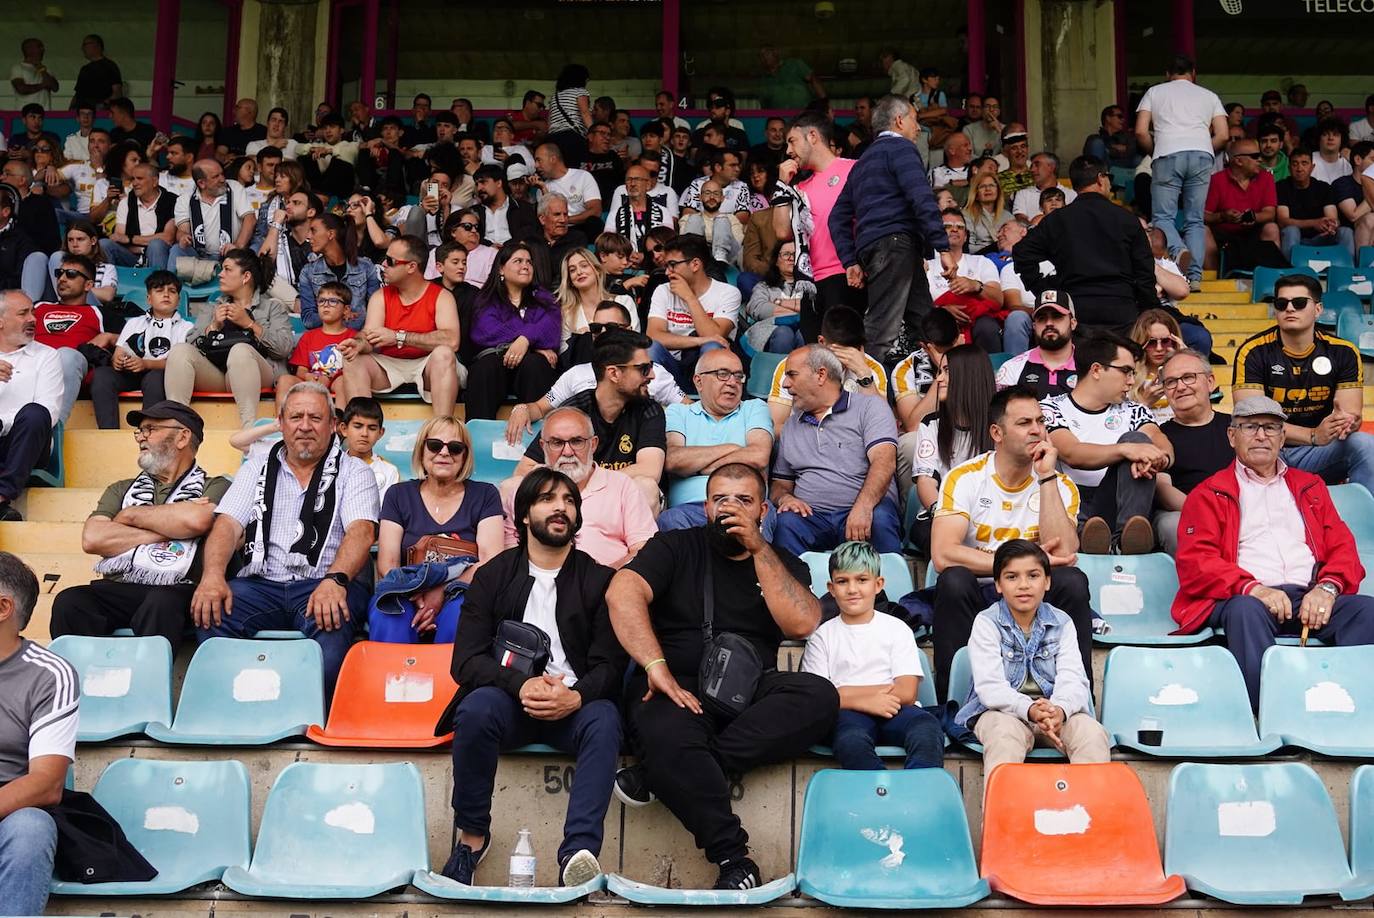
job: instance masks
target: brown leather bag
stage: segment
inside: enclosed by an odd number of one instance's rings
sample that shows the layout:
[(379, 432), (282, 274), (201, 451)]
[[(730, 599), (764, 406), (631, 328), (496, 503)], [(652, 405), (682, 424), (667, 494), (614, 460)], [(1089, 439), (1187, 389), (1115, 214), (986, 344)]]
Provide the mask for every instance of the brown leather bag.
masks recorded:
[(407, 552), (407, 565), (416, 565), (429, 562), (447, 562), (453, 558), (467, 556), (478, 557), (478, 547), (475, 542), (441, 535), (426, 535), (417, 540)]

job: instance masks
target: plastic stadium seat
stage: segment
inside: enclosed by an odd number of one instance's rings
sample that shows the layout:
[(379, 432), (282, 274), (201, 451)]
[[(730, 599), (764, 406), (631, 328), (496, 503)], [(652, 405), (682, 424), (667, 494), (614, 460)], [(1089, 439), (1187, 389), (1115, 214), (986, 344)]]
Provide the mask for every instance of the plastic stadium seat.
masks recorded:
[[(914, 590), (910, 571), (904, 556), (899, 553), (883, 553), (881, 557), (882, 567), (882, 575), (885, 581), (884, 592), (893, 603)], [(829, 579), (828, 567), (830, 552), (802, 552), (801, 560), (809, 566), (812, 581), (811, 585), (814, 595), (821, 597), (826, 596)]]
[(1369, 300), (1374, 293), (1374, 269), (1349, 267), (1332, 267), (1327, 274), (1327, 291), (1347, 291), (1364, 300)]
[(86, 884), (54, 881), (52, 890), (59, 894), (97, 896), (139, 896), (177, 893), (202, 883), (219, 881), (227, 868), (245, 868), (250, 861), (250, 784), (246, 767), (237, 761), (163, 761), (123, 757), (107, 766), (93, 790), (93, 796), (117, 821), (131, 842), (159, 872), (151, 881)]
[[(948, 701), (957, 703), (956, 711), (963, 706), (972, 689), (973, 681), (968, 655), (967, 647), (960, 647), (952, 660), (948, 686)], [(1028, 759), (1064, 761), (1064, 757), (1059, 751), (1051, 747), (1041, 747), (1037, 746), (1028, 753)], [(979, 755), (983, 754), (984, 749), (983, 744), (971, 741), (962, 743), (968, 750)]]
[(1349, 309), (1340, 312), (1337, 319), (1337, 336), (1355, 345), (1363, 356), (1374, 357), (1374, 316)]
[(1355, 770), (1350, 786), (1349, 801), (1350, 864), (1355, 878), (1344, 897), (1351, 901), (1368, 898), (1374, 895), (1374, 766), (1364, 765)]
[(150, 267), (116, 267), (117, 280), (116, 295), (125, 299), (131, 299), (138, 297), (138, 302), (143, 302), (146, 295), (146, 281), (155, 269)]
[[(474, 460), (473, 479), (493, 484), (498, 484), (513, 475), (520, 458), (533, 440), (539, 428), (538, 424), (534, 425), (533, 431), (524, 435), (518, 447), (508, 445), (505, 436), (506, 424), (504, 420), (475, 419), (465, 423), (472, 441)], [(408, 470), (410, 463), (407, 455), (405, 466)]]
[(1296, 245), (1292, 250), (1290, 260), (1295, 268), (1307, 268), (1316, 272), (1319, 276), (1327, 272), (1330, 267), (1352, 267), (1354, 263), (1348, 250), (1342, 245), (1319, 246), (1305, 245)]
[(1010, 360), (1013, 355), (1006, 352), (996, 352), (989, 355), (990, 362), (994, 373), (998, 371), (1003, 364)]
[(725, 890), (666, 888), (634, 881), (616, 874), (606, 876), (606, 886), (609, 891), (635, 904), (680, 907), (760, 906), (794, 892), (796, 887), (795, 876), (790, 874), (751, 890)]
[(50, 451), (47, 463), (42, 467), (33, 469), (30, 475), (30, 483), (51, 487), (60, 488), (65, 486), (64, 439), (64, 422), (59, 421), (54, 426)]
[(387, 424), (386, 435), (375, 445), (375, 452), (394, 464), (397, 467), (401, 481), (412, 479), (411, 460), (412, 452), (418, 432), (424, 422), (419, 420), (393, 420)]
[[(1104, 669), (1101, 720), (1116, 745), (1152, 755), (1183, 758), (1256, 757), (1273, 751), (1283, 745), (1279, 736), (1258, 736), (1242, 674), (1230, 651), (1216, 645), (1184, 648), (1147, 648), (1117, 647), (1110, 652)], [(1157, 746), (1141, 742), (1138, 734), (1141, 729), (1162, 729), (1162, 742)], [(1154, 721), (1157, 727), (1142, 726), (1142, 721)]]
[(825, 770), (811, 777), (804, 799), (797, 866), (799, 891), (833, 906), (870, 909), (962, 908), (988, 896), (989, 885), (977, 875), (962, 795), (953, 777), (941, 768), (882, 772)]
[(1361, 267), (1374, 267), (1374, 246), (1363, 246), (1358, 249), (1355, 264)]
[(172, 728), (150, 723), (145, 732), (152, 738), (165, 743), (199, 745), (263, 745), (291, 736), (303, 736), (308, 726), (324, 722), (322, 661), (319, 645), (311, 640), (252, 640), (212, 637), (199, 646), (186, 673)]
[(419, 770), (410, 762), (360, 765), (293, 762), (277, 778), (266, 802), (250, 868), (232, 867), (224, 873), (223, 883), (234, 891), (251, 896), (298, 899), (362, 899), (408, 885), (416, 872), (428, 869), (424, 794)]
[(1275, 646), (1266, 651), (1261, 668), (1260, 712), (1259, 719), (1261, 734), (1281, 736), (1285, 745), (1298, 746), (1327, 755), (1368, 758), (1374, 757), (1374, 684), (1368, 677), (1374, 670), (1374, 646), (1316, 647)]
[(368, 641), (353, 645), (343, 663), (325, 729), (311, 725), (306, 732), (307, 738), (326, 746), (390, 748), (424, 748), (442, 745), (453, 735), (434, 736), (434, 725), (458, 689), (450, 674), (452, 644), (395, 644)]
[(549, 905), (570, 903), (584, 898), (591, 893), (605, 889), (607, 880), (606, 874), (599, 874), (590, 881), (575, 887), (531, 887), (521, 888), (505, 886), (471, 886), (458, 883), (440, 874), (427, 870), (414, 873), (411, 884), (426, 894), (439, 898), (452, 900), (520, 905)]
[(1078, 555), (1078, 567), (1089, 579), (1092, 604), (1110, 626), (1108, 634), (1094, 634), (1094, 642), (1102, 644), (1160, 645), (1184, 645), (1205, 642), (1213, 636), (1212, 628), (1204, 628), (1192, 635), (1171, 635), (1177, 626), (1170, 614), (1170, 606), (1179, 586), (1173, 559), (1163, 552), (1149, 555)]
[(1317, 273), (1309, 268), (1284, 268), (1258, 267), (1254, 269), (1252, 288), (1252, 302), (1257, 303), (1269, 301), (1273, 299), (1275, 282), (1282, 276), (1293, 274), (1305, 274), (1317, 279)]
[(1237, 764), (1189, 763), (1178, 764), (1170, 776), (1165, 845), (1165, 872), (1181, 874), (1190, 889), (1230, 903), (1253, 905), (1299, 905), (1307, 895), (1355, 895), (1354, 887), (1333, 805), (1319, 776), (1309, 765), (1299, 763)]
[(1347, 312), (1359, 315), (1364, 313), (1364, 308), (1359, 298), (1348, 291), (1330, 291), (1323, 295), (1322, 305), (1323, 310), (1317, 321), (1319, 325), (1333, 329), (1338, 327), (1341, 315)]
[(131, 734), (142, 733), (150, 723), (164, 725), (172, 721), (172, 653), (169, 642), (162, 636), (134, 637), (92, 637), (64, 635), (52, 640), (48, 648), (70, 662), (76, 669), (80, 678), (81, 694), (77, 740), (81, 742), (100, 742)]
[(1355, 483), (1332, 485), (1329, 490), (1337, 513), (1350, 529), (1356, 540), (1357, 544), (1363, 552), (1374, 552), (1374, 496), (1362, 485)]
[(1096, 764), (1008, 764), (995, 769), (985, 784), (980, 870), (993, 890), (1030, 903), (1045, 905), (1094, 906), (1163, 904), (1186, 893), (1182, 877), (1164, 875), (1150, 808), (1144, 789), (1131, 767), (1123, 763)]
[(783, 362), (786, 355), (761, 352), (756, 354), (750, 362), (748, 379), (746, 385), (746, 390), (748, 394), (756, 398), (767, 399), (771, 388), (773, 376), (779, 364)]

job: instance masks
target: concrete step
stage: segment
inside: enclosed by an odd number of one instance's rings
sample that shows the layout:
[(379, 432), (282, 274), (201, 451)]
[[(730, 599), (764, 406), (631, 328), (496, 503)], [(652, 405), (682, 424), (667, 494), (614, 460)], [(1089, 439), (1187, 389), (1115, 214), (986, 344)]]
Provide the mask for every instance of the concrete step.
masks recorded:
[[(119, 430), (69, 429), (64, 432), (64, 459), (66, 467), (66, 485), (78, 488), (103, 488), (114, 480), (136, 474), (138, 447), (129, 429)], [(242, 454), (228, 443), (229, 430), (207, 430), (205, 440), (198, 452), (198, 462), (211, 474), (233, 474), (242, 463)]]
[[(94, 509), (104, 489), (99, 487), (84, 488), (66, 487), (62, 488), (29, 488), (20, 500), (19, 507), (26, 521), (39, 522), (68, 522), (83, 523)], [(135, 470), (125, 477), (132, 477)]]
[(1272, 311), (1264, 304), (1223, 304), (1211, 306), (1193, 303), (1191, 299), (1180, 304), (1180, 309), (1184, 314), (1197, 317), (1208, 323), (1218, 319), (1251, 319), (1259, 321), (1268, 320), (1272, 325)]
[(63, 554), (78, 554), (82, 553), (81, 542), (82, 523), (74, 522), (0, 522), (0, 550), (12, 552), (24, 558), (36, 546), (47, 552)]
[[(88, 583), (97, 577), (93, 570), (95, 558), (80, 552), (79, 543), (75, 551), (63, 552), (45, 547), (45, 551), (20, 551), (20, 557), (34, 570), (39, 582), (39, 592), (38, 603), (29, 625), (23, 635), (45, 645), (49, 640), (52, 603), (58, 592), (70, 586)], [(6, 527), (24, 524), (5, 523), (0, 525)]]
[[(235, 402), (228, 398), (213, 399), (194, 399), (192, 405), (205, 421), (206, 427), (233, 431), (239, 427), (238, 415)], [(382, 400), (384, 414), (388, 419), (403, 420), (426, 420), (434, 414), (430, 405), (418, 399)], [(97, 430), (92, 403), (87, 399), (81, 399), (75, 404), (66, 429)], [(142, 406), (139, 399), (121, 399), (119, 414), (122, 427), (126, 413)], [(258, 417), (274, 417), (274, 404), (269, 398), (259, 402)], [(513, 402), (501, 406), (498, 413), (501, 418), (507, 417)], [(456, 405), (456, 416), (464, 417), (465, 406)]]
[(1238, 304), (1250, 302), (1252, 294), (1248, 291), (1237, 290), (1233, 287), (1228, 289), (1208, 290), (1204, 287), (1203, 292), (1191, 294), (1184, 302), (1191, 304), (1195, 303), (1216, 304)]

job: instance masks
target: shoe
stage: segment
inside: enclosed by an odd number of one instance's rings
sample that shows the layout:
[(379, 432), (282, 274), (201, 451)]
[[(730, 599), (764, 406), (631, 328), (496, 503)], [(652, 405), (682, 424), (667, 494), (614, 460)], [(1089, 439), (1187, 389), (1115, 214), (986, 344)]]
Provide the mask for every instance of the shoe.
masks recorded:
[(593, 879), (602, 872), (597, 858), (589, 851), (585, 849), (581, 849), (573, 854), (563, 865), (561, 873), (561, 882), (564, 887), (574, 887), (579, 886)]
[(1137, 515), (1128, 519), (1122, 531), (1119, 542), (1119, 555), (1132, 555), (1149, 554), (1154, 550), (1155, 536), (1152, 524), (1146, 517)]
[(1198, 293), (1202, 292), (1202, 282), (1201, 278), (1189, 278), (1189, 289), (1191, 293)]
[(24, 520), (23, 515), (14, 507), (12, 503), (6, 502), (0, 505), (0, 522), (20, 522)]
[(717, 890), (736, 890), (745, 891), (757, 888), (762, 884), (757, 864), (747, 857), (733, 859), (720, 863), (720, 875), (713, 888)]
[(1079, 551), (1086, 554), (1094, 554), (1105, 555), (1111, 552), (1112, 538), (1110, 528), (1104, 519), (1100, 517), (1092, 517), (1083, 526), (1080, 536)]
[(633, 807), (642, 807), (654, 803), (656, 798), (648, 787), (644, 767), (641, 763), (618, 770), (615, 777), (614, 790), (615, 795), (623, 804)]
[(441, 871), (442, 875), (458, 883), (470, 886), (477, 868), (485, 857), (491, 847), (491, 836), (488, 835), (480, 849), (476, 853), (467, 845), (461, 842), (456, 844), (448, 860)]

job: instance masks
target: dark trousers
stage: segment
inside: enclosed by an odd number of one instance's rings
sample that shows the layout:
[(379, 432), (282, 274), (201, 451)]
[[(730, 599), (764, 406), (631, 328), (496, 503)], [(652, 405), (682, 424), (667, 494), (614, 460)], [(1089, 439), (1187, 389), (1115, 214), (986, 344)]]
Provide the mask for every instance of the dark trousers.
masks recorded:
[(850, 287), (845, 273), (841, 272), (816, 282), (817, 292), (814, 297), (803, 299), (799, 315), (799, 330), (806, 343), (815, 343), (819, 334), (822, 318), (828, 309), (838, 306), (851, 308), (863, 315), (867, 307), (866, 289)]
[(924, 253), (918, 249), (918, 241), (908, 234), (892, 234), (880, 238), (858, 254), (859, 263), (865, 272), (868, 306), (865, 318), (866, 351), (882, 362), (905, 327), (908, 339), (915, 334), (919, 320), (931, 311), (933, 307), (925, 272)]
[(603, 840), (605, 816), (610, 803), (620, 749), (621, 725), (618, 709), (612, 700), (594, 700), (560, 721), (542, 721), (526, 715), (517, 700), (500, 688), (488, 685), (474, 690), (461, 701), (454, 715), (455, 734), (452, 747), (454, 779), (453, 802), (455, 825), (461, 830), (485, 835), (490, 833), (492, 796), (500, 753), (539, 741), (576, 756), (576, 778), (570, 785), (563, 839), (558, 851), (559, 865), (583, 848), (599, 856)]
[(975, 320), (970, 331), (970, 336), (973, 344), (990, 354), (1002, 351), (1003, 323), (997, 319), (990, 316), (982, 316)]
[[(1078, 523), (1083, 523), (1095, 516), (1102, 517), (1111, 529), (1115, 541), (1127, 522), (1133, 516), (1151, 517), (1155, 491), (1155, 478), (1136, 478), (1132, 475), (1130, 463), (1123, 461), (1108, 468), (1100, 484), (1092, 488), (1082, 487)], [(1118, 438), (1119, 443), (1151, 443), (1149, 436), (1139, 431), (1130, 431)]]
[(515, 368), (508, 368), (503, 364), (504, 352), (492, 352), (478, 358), (469, 369), (468, 385), (464, 398), (467, 419), (495, 419), (500, 406), (509, 395), (514, 395), (517, 401), (523, 403), (535, 402), (547, 394), (558, 374), (543, 355), (531, 349)]
[(30, 403), (21, 407), (9, 429), (0, 439), (0, 501), (12, 502), (25, 490), (28, 480), (34, 469), (47, 462), (51, 449), (53, 426), (52, 417), (46, 407), (35, 403)]
[(53, 637), (64, 635), (107, 636), (118, 628), (131, 628), (136, 636), (161, 635), (169, 641), (174, 652), (180, 645), (188, 627), (190, 601), (195, 589), (195, 584), (153, 586), (103, 579), (87, 584), (69, 587), (56, 595), (53, 605), (50, 629)]
[(887, 719), (852, 710), (840, 710), (832, 744), (835, 757), (842, 768), (849, 770), (885, 770), (886, 766), (874, 749), (878, 744), (899, 745), (907, 751), (904, 767), (908, 769), (939, 767), (943, 766), (944, 734), (940, 721), (925, 709), (915, 705), (905, 705), (892, 718)]
[(110, 366), (101, 366), (93, 371), (89, 388), (97, 424), (100, 429), (117, 429), (121, 426), (118, 401), (120, 391), (142, 390), (142, 404), (145, 408), (165, 399), (164, 371), (160, 369), (137, 373), (117, 370)]
[[(1243, 675), (1253, 708), (1257, 709), (1259, 703), (1261, 664), (1264, 653), (1273, 645), (1277, 635), (1300, 635), (1303, 626), (1296, 616), (1308, 587), (1290, 584), (1279, 587), (1290, 599), (1294, 616), (1281, 625), (1258, 598), (1250, 596), (1237, 596), (1216, 605), (1209, 620), (1209, 625), (1224, 628), (1227, 647), (1235, 657)], [(1374, 597), (1348, 593), (1336, 598), (1329, 621), (1322, 628), (1311, 631), (1310, 635), (1326, 644), (1342, 646), (1374, 644)]]
[[(934, 642), (937, 696), (942, 703), (948, 699), (949, 672), (956, 652), (968, 643), (973, 621), (979, 613), (998, 601), (999, 597), (992, 583), (980, 583), (978, 577), (965, 567), (955, 566), (941, 572), (937, 581), (934, 611)], [(1066, 613), (1073, 621), (1085, 671), (1091, 688), (1093, 678), (1092, 659), (1092, 614), (1087, 576), (1076, 568), (1057, 567), (1052, 570), (1050, 587), (1044, 601)], [(961, 703), (965, 699), (952, 699)]]
[[(838, 692), (830, 682), (813, 674), (770, 671), (763, 676), (751, 705), (733, 721), (706, 713), (695, 715), (660, 694), (643, 703), (646, 681), (642, 673), (631, 682), (629, 715), (639, 739), (649, 786), (694, 838), (695, 842), (713, 864), (747, 855), (748, 836), (731, 808), (729, 774), (742, 774), (759, 765), (790, 760), (831, 735), (838, 714)], [(696, 693), (697, 678), (675, 674), (684, 689)]]

